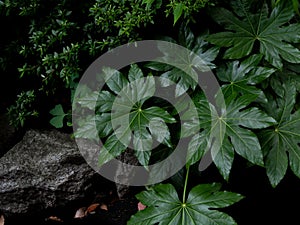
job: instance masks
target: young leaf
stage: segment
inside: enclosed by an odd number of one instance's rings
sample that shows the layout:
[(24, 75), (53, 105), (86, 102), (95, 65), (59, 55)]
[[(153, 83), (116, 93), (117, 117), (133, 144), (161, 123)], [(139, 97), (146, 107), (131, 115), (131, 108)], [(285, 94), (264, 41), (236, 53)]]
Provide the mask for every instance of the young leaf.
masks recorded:
[(61, 104), (58, 105), (56, 105), (51, 111), (50, 109), (50, 114), (54, 116), (50, 121), (50, 124), (54, 126), (56, 128), (61, 128), (63, 127), (63, 123), (64, 117), (68, 114), (64, 113), (64, 112)]
[(299, 139), (300, 135), (299, 129), (300, 125), (300, 109), (293, 113), (292, 112), (294, 108), (296, 96), (296, 89), (294, 83), (289, 81), (282, 84), (281, 88), (283, 88), (284, 92), (283, 96), (275, 99), (270, 97), (269, 103), (265, 108), (273, 107), (269, 109), (279, 123), (276, 126), (270, 129), (264, 130), (259, 134), (263, 152), (265, 157), (265, 164), (268, 177), (273, 187), (277, 186), (284, 176), (289, 165), (296, 176), (300, 177), (300, 149), (299, 145), (300, 143)]
[(181, 16), (183, 12), (184, 6), (184, 4), (180, 2), (180, 3), (177, 4), (173, 12), (174, 18), (174, 26), (178, 20)]
[(215, 210), (218, 208), (222, 208), (227, 207), (241, 200), (244, 197), (239, 194), (224, 191), (220, 191), (221, 186), (218, 184), (202, 184), (195, 187), (191, 190), (187, 199), (186, 202), (182, 202), (178, 197), (178, 195), (174, 187), (170, 184), (160, 184), (148, 190), (140, 193), (136, 196), (141, 203), (147, 206), (144, 210), (140, 211), (131, 217), (127, 224), (128, 225), (138, 224), (141, 225), (150, 225), (157, 224), (162, 225), (171, 224), (184, 225), (188, 224), (193, 225), (203, 224), (208, 225), (232, 225), (236, 224), (232, 217), (222, 212)]
[(250, 7), (251, 1), (245, 0), (239, 0), (235, 1), (232, 1), (233, 8), (238, 17), (229, 11), (223, 8), (213, 10), (211, 13), (212, 18), (217, 22), (225, 27), (228, 31), (210, 35), (207, 39), (208, 41), (221, 47), (230, 47), (226, 50), (224, 58), (231, 59), (238, 59), (248, 55), (253, 51), (254, 42), (259, 42), (259, 50), (264, 56), (267, 61), (277, 68), (282, 68), (283, 64), (282, 59), (292, 63), (300, 63), (300, 51), (291, 45), (291, 43), (297, 43), (300, 39), (300, 24), (292, 24), (285, 26), (294, 15), (292, 4), (288, 1), (280, 1), (269, 15), (266, 4), (265, 3), (259, 13), (253, 15), (250, 11)]

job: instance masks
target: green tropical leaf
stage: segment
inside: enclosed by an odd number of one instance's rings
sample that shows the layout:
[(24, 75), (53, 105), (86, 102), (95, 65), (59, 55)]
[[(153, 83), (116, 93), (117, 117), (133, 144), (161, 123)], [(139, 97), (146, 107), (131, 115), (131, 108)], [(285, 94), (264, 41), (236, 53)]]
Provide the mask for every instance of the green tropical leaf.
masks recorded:
[(131, 64), (133, 65), (130, 65), (130, 69), (128, 73), (128, 78), (129, 82), (131, 82), (135, 80), (140, 79), (144, 77), (142, 70), (135, 64)]
[(112, 91), (116, 94), (118, 94), (127, 84), (128, 86), (128, 81), (125, 77), (124, 75), (123, 75), (118, 71), (114, 69), (106, 67), (102, 69), (104, 78), (107, 85), (110, 89)]
[(263, 55), (253, 55), (248, 58), (240, 63), (239, 61), (235, 61), (228, 63), (226, 67), (220, 67), (217, 71), (217, 75), (219, 79), (225, 83), (222, 87), (223, 94), (225, 98), (232, 95), (237, 94), (250, 94), (257, 95), (261, 101), (267, 102), (264, 92), (255, 86), (256, 85), (263, 81), (276, 71), (274, 69), (263, 67), (259, 67), (258, 65)]
[(172, 147), (171, 141), (171, 137), (168, 126), (166, 125), (165, 121), (161, 118), (157, 117), (152, 119), (151, 120), (149, 124), (149, 129), (151, 133), (159, 143), (164, 143), (166, 146), (171, 147)]
[(168, 112), (161, 108), (156, 106), (152, 106), (154, 107), (150, 107), (144, 110), (143, 111), (143, 115), (148, 118), (149, 118), (149, 122), (152, 119), (160, 118), (164, 120), (167, 123), (174, 123), (176, 122), (175, 118), (172, 117)]
[(94, 91), (93, 92), (89, 89), (86, 89), (85, 93), (83, 94), (77, 99), (77, 103), (81, 105), (81, 107), (87, 108), (91, 110), (95, 110), (101, 112), (107, 112), (111, 110), (115, 97), (114, 95), (107, 91), (103, 91), (99, 93), (100, 92)]
[(203, 132), (199, 132), (201, 133), (198, 133), (192, 137), (190, 142), (189, 142), (187, 154), (186, 159), (187, 163), (187, 167), (188, 166), (192, 165), (200, 160), (204, 154), (206, 149), (207, 149), (208, 144), (208, 140), (207, 136), (208, 135)]
[(276, 126), (265, 130), (259, 133), (262, 148), (264, 155), (267, 174), (272, 186), (276, 187), (284, 177), (289, 164), (291, 169), (296, 176), (300, 177), (300, 151), (299, 142), (300, 133), (299, 129), (300, 125), (300, 110), (293, 112), (296, 100), (296, 88), (294, 83), (290, 80), (281, 84), (281, 89), (283, 89), (283, 95), (276, 98), (269, 96), (269, 103), (265, 106), (267, 111), (268, 109), (271, 115), (278, 120), (278, 124)]
[(94, 104), (98, 101), (97, 100), (99, 93), (95, 91), (93, 92), (89, 89), (87, 89), (87, 90), (82, 96), (78, 97), (77, 102), (83, 107), (87, 108), (91, 110), (94, 110), (96, 105)]
[[(269, 116), (263, 111), (255, 107), (249, 107), (249, 104), (257, 98), (252, 95), (244, 95), (240, 97), (229, 99), (226, 105), (226, 109), (222, 107), (220, 115), (217, 113), (215, 107), (204, 100), (200, 100), (199, 106), (198, 104), (200, 124), (201, 128), (206, 130), (213, 161), (218, 168), (223, 177), (228, 180), (235, 152), (254, 164), (262, 166), (263, 164), (263, 156), (258, 138), (251, 129), (259, 129), (268, 127), (276, 123), (275, 119)], [(212, 137), (214, 142), (210, 143)], [(205, 107), (205, 105), (210, 105), (210, 107)]]
[(125, 144), (120, 141), (118, 136), (116, 134), (112, 134), (112, 135), (108, 137), (104, 145), (101, 149), (100, 151), (98, 163), (100, 166), (108, 162), (114, 158), (115, 158), (118, 156), (127, 149), (127, 147), (128, 143), (125, 143)]
[[(166, 73), (161, 74), (160, 79), (161, 85), (166, 88), (174, 83), (177, 84), (175, 91), (175, 95), (176, 97), (180, 96), (184, 93), (190, 88), (195, 89), (197, 85), (198, 81), (198, 71), (206, 72), (215, 67), (215, 66), (212, 62), (216, 57), (219, 51), (218, 47), (209, 48), (208, 43), (204, 39), (205, 35), (201, 35), (197, 37), (195, 37), (191, 30), (185, 26), (181, 26), (179, 35), (178, 39), (180, 45), (186, 48), (187, 50), (177, 49), (176, 54), (169, 55), (167, 54), (172, 46), (169, 47), (165, 45), (159, 47), (160, 51), (165, 54), (162, 61), (173, 62), (172, 66), (161, 63), (153, 62), (147, 64), (146, 66), (151, 69), (157, 71), (164, 72)], [(167, 51), (163, 49), (168, 48)]]
[(100, 137), (105, 141), (103, 147), (100, 151), (99, 160), (100, 165), (106, 163), (126, 150), (131, 142), (133, 145), (135, 154), (141, 164), (147, 167), (150, 159), (154, 140), (167, 146), (172, 147), (171, 139), (169, 129), (166, 123), (176, 123), (174, 117), (170, 115), (168, 111), (163, 108), (156, 106), (149, 107), (144, 105), (145, 101), (154, 96), (155, 90), (155, 80), (152, 76), (144, 77), (142, 70), (135, 64), (130, 66), (128, 74), (128, 79), (118, 71), (107, 67), (103, 69), (102, 77), (103, 76), (108, 88), (99, 93), (90, 91), (86, 86), (76, 102), (84, 109), (93, 110), (96, 106), (95, 115), (86, 116), (80, 120), (75, 133), (75, 137), (92, 139), (97, 141)]
[(108, 112), (110, 111), (114, 102), (115, 98), (115, 96), (111, 93), (107, 91), (103, 91), (99, 93), (97, 93), (96, 104), (96, 112), (102, 112), (100, 113)]
[(227, 207), (241, 200), (244, 197), (239, 194), (224, 191), (220, 191), (221, 186), (218, 184), (202, 184), (195, 187), (191, 190), (185, 203), (178, 198), (178, 195), (174, 187), (170, 184), (159, 184), (149, 190), (139, 193), (137, 197), (147, 208), (132, 216), (126, 225), (140, 224), (138, 225), (150, 225), (157, 224), (161, 225), (172, 224), (178, 224), (187, 225), (185, 224), (196, 225), (202, 224), (209, 225), (232, 225), (236, 224), (232, 217), (222, 212), (215, 210), (218, 208), (222, 208)]
[(238, 0), (236, 1), (232, 1), (232, 6), (236, 15), (226, 9), (222, 8), (213, 10), (210, 13), (213, 19), (218, 23), (222, 25), (229, 31), (212, 34), (207, 37), (208, 41), (221, 47), (229, 47), (225, 53), (224, 58), (231, 59), (238, 59), (248, 55), (253, 52), (254, 43), (259, 42), (259, 50), (267, 61), (277, 68), (282, 68), (283, 64), (282, 59), (291, 63), (300, 63), (300, 51), (291, 44), (296, 43), (300, 41), (300, 24), (294, 24), (286, 25), (294, 15), (293, 5), (287, 1), (280, 1), (275, 7), (270, 14), (269, 14), (267, 5), (263, 5), (259, 13), (253, 15), (250, 11), (250, 7), (251, 1), (243, 0)]
[(133, 144), (135, 153), (135, 155), (140, 163), (144, 166), (147, 167), (149, 164), (153, 142), (153, 139), (151, 135), (147, 130), (146, 127), (144, 127), (140, 130), (136, 130), (134, 134), (133, 140)]
[[(98, 118), (102, 116), (94, 116), (88, 115), (88, 116), (81, 120), (80, 120), (77, 128), (74, 134), (76, 138), (84, 138), (92, 140), (97, 140), (99, 139), (97, 125), (97, 120), (99, 121), (103, 121), (103, 118)], [(105, 133), (110, 133), (112, 129), (112, 127), (110, 126), (105, 126), (109, 124), (107, 119), (106, 122), (107, 123), (101, 123), (101, 125), (103, 130), (99, 131), (100, 133), (104, 132)]]

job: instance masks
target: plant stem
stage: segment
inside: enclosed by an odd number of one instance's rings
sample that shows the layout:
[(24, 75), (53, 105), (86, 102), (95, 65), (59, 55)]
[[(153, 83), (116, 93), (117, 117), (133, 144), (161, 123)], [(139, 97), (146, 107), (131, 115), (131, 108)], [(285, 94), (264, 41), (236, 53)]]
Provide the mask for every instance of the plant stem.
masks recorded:
[(182, 198), (183, 204), (186, 202), (186, 192), (188, 180), (189, 174), (189, 168), (191, 167), (187, 166), (187, 169), (186, 174), (184, 187), (183, 194), (183, 200)]

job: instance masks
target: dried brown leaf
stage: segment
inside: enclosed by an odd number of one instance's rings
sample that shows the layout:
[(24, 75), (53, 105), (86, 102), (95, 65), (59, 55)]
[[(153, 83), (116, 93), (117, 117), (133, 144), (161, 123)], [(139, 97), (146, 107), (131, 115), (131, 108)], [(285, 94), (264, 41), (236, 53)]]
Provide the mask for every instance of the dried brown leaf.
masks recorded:
[(86, 207), (82, 207), (78, 209), (75, 214), (74, 218), (83, 218), (85, 215)]
[(85, 215), (90, 214), (96, 213), (95, 212), (96, 208), (97, 208), (101, 205), (97, 203), (93, 203), (95, 204), (91, 204), (87, 209), (86, 208)]
[(101, 204), (100, 209), (107, 211), (108, 211), (108, 208), (106, 204)]
[(58, 222), (63, 222), (63, 220), (55, 216), (52, 216), (48, 217), (48, 220), (50, 220)]
[(5, 221), (5, 219), (3, 215), (1, 215), (0, 220), (0, 225), (4, 225)]

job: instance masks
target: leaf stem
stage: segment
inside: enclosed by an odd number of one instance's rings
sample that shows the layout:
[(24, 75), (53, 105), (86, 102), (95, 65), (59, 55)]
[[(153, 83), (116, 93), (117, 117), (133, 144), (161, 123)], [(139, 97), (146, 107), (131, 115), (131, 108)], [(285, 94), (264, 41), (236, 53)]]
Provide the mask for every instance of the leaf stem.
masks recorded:
[(186, 192), (188, 180), (189, 174), (189, 170), (190, 166), (185, 167), (187, 168), (186, 174), (184, 187), (183, 194), (183, 198), (182, 201), (184, 205), (186, 202)]

